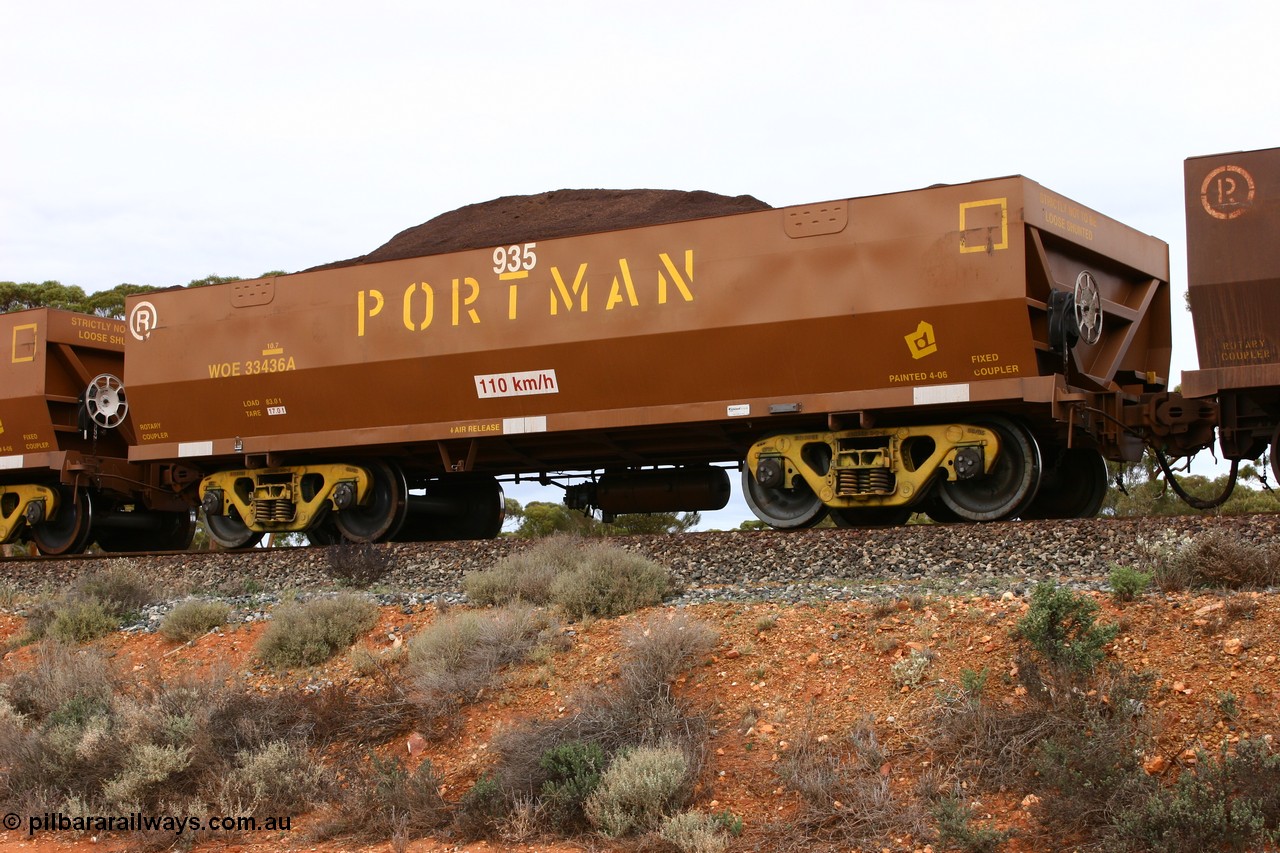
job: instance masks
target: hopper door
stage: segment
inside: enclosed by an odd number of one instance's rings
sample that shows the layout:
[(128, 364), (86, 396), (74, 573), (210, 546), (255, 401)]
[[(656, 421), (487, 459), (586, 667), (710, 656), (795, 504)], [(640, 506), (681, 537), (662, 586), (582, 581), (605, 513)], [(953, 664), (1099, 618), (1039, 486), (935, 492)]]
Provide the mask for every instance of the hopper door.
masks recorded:
[(1149, 385), (1164, 387), (1171, 350), (1168, 283), (1032, 228), (1028, 228), (1027, 298), (1041, 374), (1064, 373), (1072, 385), (1099, 391), (1131, 390), (1136, 394)]

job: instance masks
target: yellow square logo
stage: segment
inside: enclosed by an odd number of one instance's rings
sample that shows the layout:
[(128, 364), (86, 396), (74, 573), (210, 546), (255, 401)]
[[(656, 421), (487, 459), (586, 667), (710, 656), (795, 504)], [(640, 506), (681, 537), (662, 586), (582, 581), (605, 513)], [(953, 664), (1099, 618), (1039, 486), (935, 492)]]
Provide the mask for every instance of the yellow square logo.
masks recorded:
[(11, 361), (14, 363), (34, 361), (35, 356), (37, 324), (16, 325), (13, 330), (12, 351)]
[(1007, 198), (998, 198), (959, 204), (960, 253), (989, 252), (1008, 248), (1008, 221)]

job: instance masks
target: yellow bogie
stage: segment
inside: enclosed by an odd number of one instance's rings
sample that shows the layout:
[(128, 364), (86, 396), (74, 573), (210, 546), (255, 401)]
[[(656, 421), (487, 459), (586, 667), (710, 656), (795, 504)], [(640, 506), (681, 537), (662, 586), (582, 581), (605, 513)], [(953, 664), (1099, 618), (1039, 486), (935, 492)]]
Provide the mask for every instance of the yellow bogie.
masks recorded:
[(945, 424), (770, 436), (754, 444), (747, 453), (747, 469), (763, 488), (793, 490), (800, 482), (825, 506), (836, 509), (909, 506), (921, 498), (936, 477), (952, 481), (980, 476), (990, 471), (1000, 451), (1000, 440), (993, 430), (968, 424)]
[(372, 499), (372, 478), (368, 469), (340, 463), (273, 468), (223, 471), (205, 477), (200, 486), (201, 499), (207, 515), (213, 508), (215, 515), (237, 517), (247, 529), (256, 533), (305, 531), (330, 511), (367, 503)]
[(0, 545), (14, 542), (28, 525), (28, 516), (33, 504), (43, 504), (37, 509), (40, 520), (55, 517), (60, 507), (59, 495), (56, 489), (40, 485), (9, 485), (0, 487)]

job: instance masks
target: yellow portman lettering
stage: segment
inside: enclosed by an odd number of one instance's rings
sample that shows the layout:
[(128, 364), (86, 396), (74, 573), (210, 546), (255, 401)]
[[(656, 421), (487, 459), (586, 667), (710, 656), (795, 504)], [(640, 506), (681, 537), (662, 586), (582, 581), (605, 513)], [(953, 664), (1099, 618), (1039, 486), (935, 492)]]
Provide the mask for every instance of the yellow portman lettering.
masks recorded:
[[(437, 303), (448, 300), (449, 326), (479, 325), (484, 314), (502, 312), (497, 304), (500, 297), (483, 297), (495, 288), (483, 289), (476, 277), (454, 277), (449, 286), (439, 286), (426, 282), (411, 282), (400, 294), (400, 322), (407, 331), (420, 332), (443, 324), (443, 316), (437, 319)], [(686, 248), (682, 256), (659, 252), (659, 267), (651, 290), (637, 286), (628, 258), (620, 258), (615, 267), (596, 280), (610, 282), (604, 301), (604, 311), (612, 311), (620, 307), (638, 308), (647, 303), (662, 306), (674, 301), (693, 302), (694, 251)], [(550, 279), (546, 282), (549, 316), (588, 313), (595, 302), (590, 298), (592, 271), (584, 261), (575, 266), (550, 265)], [(356, 337), (364, 337), (371, 321), (381, 316), (389, 298), (381, 290), (369, 289), (357, 292)], [(533, 287), (526, 276), (520, 279), (499, 276), (499, 281), (506, 282), (506, 320), (520, 320), (520, 307)]]

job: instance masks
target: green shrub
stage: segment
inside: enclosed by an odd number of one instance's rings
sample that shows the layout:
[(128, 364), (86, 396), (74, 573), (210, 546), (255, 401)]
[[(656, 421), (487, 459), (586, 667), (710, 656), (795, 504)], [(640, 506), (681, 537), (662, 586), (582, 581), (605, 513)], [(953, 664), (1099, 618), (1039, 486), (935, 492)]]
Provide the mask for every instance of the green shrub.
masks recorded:
[(500, 785), (490, 776), (482, 775), (460, 800), (456, 820), (459, 831), (467, 838), (477, 838), (484, 837), (492, 833), (499, 822), (508, 812), (508, 802)]
[(1271, 754), (1268, 744), (1259, 740), (1242, 740), (1234, 757), (1224, 748), (1217, 757), (1200, 751), (1195, 769), (1184, 771), (1172, 787), (1153, 788), (1144, 799), (1119, 812), (1110, 829), (1111, 840), (1117, 849), (1163, 853), (1193, 853), (1204, 850), (1267, 850), (1280, 839), (1280, 758)]
[(687, 811), (670, 816), (663, 823), (660, 829), (660, 836), (666, 841), (674, 846), (682, 853), (721, 853), (728, 849), (729, 844), (722, 822), (716, 817), (695, 811)]
[(1112, 568), (1109, 577), (1109, 584), (1111, 588), (1113, 597), (1116, 601), (1125, 602), (1131, 601), (1145, 592), (1152, 580), (1152, 574), (1140, 571), (1131, 567), (1117, 565)]
[(166, 638), (177, 641), (186, 642), (204, 635), (214, 628), (226, 623), (230, 617), (231, 609), (225, 602), (194, 599), (189, 599), (180, 603), (162, 620), (159, 631)]
[(235, 755), (235, 767), (223, 777), (218, 803), (231, 812), (282, 815), (305, 811), (318, 802), (329, 787), (329, 776), (313, 755), (300, 745), (282, 740), (274, 740), (255, 748), (242, 750)]
[(540, 791), (541, 802), (548, 811), (548, 819), (555, 825), (568, 828), (582, 825), (585, 815), (583, 806), (599, 784), (607, 761), (604, 752), (598, 743), (579, 741), (570, 741), (554, 745), (539, 758), (539, 765), (546, 775)]
[(656, 828), (673, 808), (678, 807), (689, 792), (689, 762), (681, 749), (665, 745), (656, 747), (643, 747), (621, 754), (608, 766), (591, 796), (587, 799), (584, 810), (591, 823), (606, 835), (614, 838), (638, 831), (645, 831)]
[(548, 605), (553, 602), (552, 587), (557, 577), (575, 571), (581, 559), (582, 545), (573, 537), (557, 536), (542, 540), (501, 560), (490, 569), (468, 573), (463, 579), (463, 588), (469, 599), (478, 605), (501, 605), (520, 602), (535, 605)]
[(352, 645), (359, 636), (373, 627), (378, 617), (378, 607), (371, 602), (356, 595), (344, 594), (333, 598), (315, 599), (304, 604), (287, 604), (277, 608), (270, 623), (256, 645), (255, 653), (262, 662), (274, 669), (316, 665), (326, 660), (339, 651)]
[(1149, 787), (1152, 780), (1142, 771), (1141, 758), (1153, 741), (1143, 710), (1151, 685), (1150, 677), (1116, 670), (1094, 680), (1083, 694), (1061, 689), (1056, 710), (1048, 716), (1052, 723), (1032, 751), (1033, 785), (1041, 799), (1040, 816), (1043, 823), (1081, 832), (1096, 832), (1109, 818)]
[(609, 544), (594, 542), (585, 545), (567, 537), (553, 537), (506, 558), (487, 571), (467, 574), (463, 585), (468, 597), (477, 604), (505, 604), (515, 602), (534, 604), (557, 604), (571, 618), (616, 616), (659, 603), (671, 587), (671, 576), (665, 568), (641, 556)]
[(1089, 598), (1057, 585), (1050, 580), (1037, 585), (1033, 592), (1030, 608), (1016, 628), (1015, 634), (1025, 641), (1049, 663), (1077, 674), (1089, 674), (1105, 656), (1104, 646), (1113, 640), (1119, 629), (1116, 625), (1099, 626), (1094, 623), (1098, 605)]
[(967, 668), (962, 669), (960, 675), (960, 685), (963, 696), (969, 701), (979, 701), (982, 695), (989, 676), (989, 669), (985, 667), (981, 670), (977, 671)]
[(45, 635), (60, 642), (75, 644), (85, 643), (105, 636), (121, 627), (121, 620), (119, 616), (110, 612), (104, 603), (96, 599), (73, 599), (56, 606), (51, 613), (51, 617), (44, 629)]
[(559, 575), (551, 587), (554, 601), (572, 618), (581, 618), (585, 616), (614, 617), (660, 603), (672, 584), (670, 574), (665, 568), (642, 556), (605, 544), (595, 544), (583, 550), (583, 561), (573, 573)]
[(527, 658), (535, 648), (555, 642), (560, 636), (558, 624), (545, 614), (526, 606), (512, 605), (493, 611), (460, 611), (447, 614), (415, 636), (409, 645), (409, 674), (413, 687), (412, 698), (430, 721), (452, 715), (458, 704), (473, 701), (482, 690), (491, 686), (503, 668)]
[(967, 853), (995, 853), (1012, 834), (1006, 831), (999, 831), (989, 827), (973, 827), (973, 810), (957, 797), (944, 797), (937, 801), (932, 810), (932, 815), (936, 823), (940, 839), (945, 843), (959, 848)]

